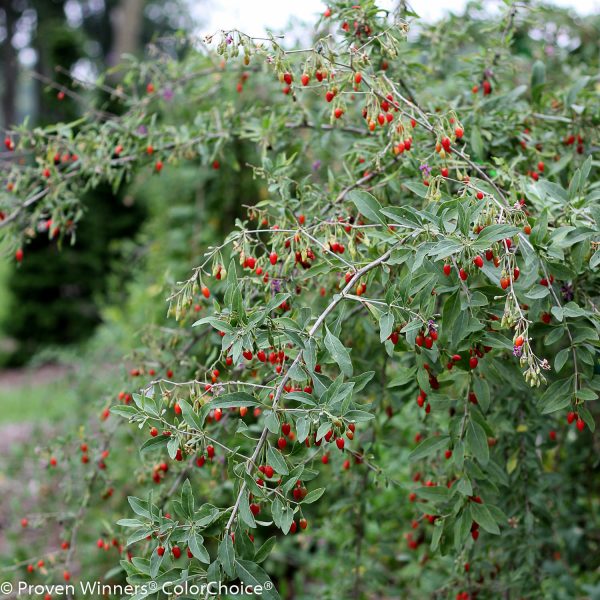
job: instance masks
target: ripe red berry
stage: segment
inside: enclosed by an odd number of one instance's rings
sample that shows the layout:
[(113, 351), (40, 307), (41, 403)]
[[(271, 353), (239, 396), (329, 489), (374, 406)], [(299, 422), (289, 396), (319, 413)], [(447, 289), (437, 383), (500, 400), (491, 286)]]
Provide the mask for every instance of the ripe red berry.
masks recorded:
[(261, 510), (259, 505), (255, 503), (251, 503), (250, 505), (250, 509), (254, 516), (256, 516), (260, 513), (260, 509)]
[(455, 130), (455, 134), (458, 139), (462, 138), (464, 134), (464, 130), (460, 127), (456, 127)]
[(476, 196), (478, 200), (482, 200), (484, 197), (484, 196), (483, 192), (479, 191), (478, 191), (476, 195)]
[(181, 549), (176, 545), (175, 544), (172, 548), (172, 553), (175, 559), (179, 559), (181, 555)]
[(478, 365), (478, 358), (476, 357), (471, 357), (469, 361), (469, 364), (471, 369), (475, 369)]
[(358, 85), (361, 83), (362, 79), (362, 75), (360, 72), (356, 72), (358, 73), (355, 73), (354, 80), (357, 85)]
[(343, 450), (344, 448), (345, 442), (344, 438), (340, 437), (339, 436), (336, 440), (336, 444), (338, 448), (338, 449)]
[(310, 80), (310, 76), (308, 74), (304, 73), (301, 77), (301, 82), (303, 86), (307, 86)]
[(473, 262), (478, 268), (482, 268), (484, 263), (483, 264), (483, 259), (480, 255), (476, 256)]
[(215, 450), (213, 446), (212, 445), (208, 445), (206, 448), (207, 454), (210, 460), (211, 459), (215, 456)]
[(291, 85), (293, 78), (292, 74), (288, 72), (287, 72), (283, 74), (283, 79), (287, 85)]
[(514, 344), (514, 346), (519, 347), (523, 346), (524, 340), (523, 336), (519, 336), (515, 339)]
[(572, 411), (569, 411), (567, 415), (567, 420), (568, 424), (572, 424), (574, 422), (577, 417), (576, 413)]
[(278, 439), (277, 444), (279, 449), (281, 450), (285, 449), (287, 445), (287, 441), (285, 437), (282, 436)]
[(468, 273), (462, 268), (460, 268), (459, 272), (459, 276), (461, 280), (466, 281), (468, 277)]
[(446, 263), (443, 267), (443, 271), (445, 275), (445, 276), (449, 276), (451, 272), (451, 265), (448, 263)]
[(336, 119), (339, 119), (343, 114), (343, 110), (339, 107), (337, 107), (334, 111), (334, 115)]
[(576, 426), (579, 431), (582, 432), (585, 427), (585, 422), (580, 418), (578, 418), (576, 422)]
[(449, 172), (448, 168), (445, 167), (441, 169), (441, 173), (442, 177), (447, 178), (449, 174)]
[(156, 427), (152, 427), (150, 431), (150, 435), (153, 437), (156, 437), (158, 434), (158, 429)]
[(537, 166), (539, 172), (543, 173), (545, 168), (544, 162), (540, 161)]
[(202, 295), (206, 298), (209, 298), (210, 296), (210, 292), (207, 286), (202, 286), (201, 291)]
[(299, 522), (299, 525), (302, 530), (304, 530), (306, 529), (308, 524), (306, 519), (305, 518), (301, 518)]

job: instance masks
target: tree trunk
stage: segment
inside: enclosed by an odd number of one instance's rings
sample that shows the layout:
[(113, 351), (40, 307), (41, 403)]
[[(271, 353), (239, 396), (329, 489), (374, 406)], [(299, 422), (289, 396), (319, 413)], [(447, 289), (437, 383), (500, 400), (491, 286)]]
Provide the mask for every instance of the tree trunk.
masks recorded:
[(144, 0), (121, 0), (120, 4), (112, 11), (111, 18), (113, 30), (113, 45), (108, 58), (109, 65), (113, 66), (119, 63), (122, 55), (126, 53), (133, 54), (139, 50), (143, 19)]
[(16, 100), (18, 71), (17, 52), (11, 42), (16, 16), (12, 8), (9, 0), (0, 0), (0, 6), (5, 13), (6, 31), (7, 38), (1, 46), (0, 55), (1, 59), (3, 83), (3, 90), (1, 103), (2, 111), (2, 124), (6, 129), (15, 124), (16, 118)]

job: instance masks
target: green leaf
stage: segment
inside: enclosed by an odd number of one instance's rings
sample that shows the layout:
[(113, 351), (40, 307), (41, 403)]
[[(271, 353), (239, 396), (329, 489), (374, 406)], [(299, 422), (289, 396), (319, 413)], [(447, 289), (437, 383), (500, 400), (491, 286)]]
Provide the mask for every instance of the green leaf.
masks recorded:
[(194, 530), (191, 530), (188, 537), (188, 542), (189, 548), (195, 558), (201, 562), (206, 564), (210, 564), (210, 557), (207, 550), (204, 546), (204, 539), (202, 535), (198, 533)]
[(202, 429), (202, 425), (197, 415), (194, 411), (192, 407), (187, 401), (182, 398), (178, 399), (178, 403), (182, 411), (183, 417), (188, 426), (197, 431), (199, 431)]
[(253, 514), (250, 509), (248, 497), (246, 493), (242, 493), (239, 505), (239, 513), (241, 518), (249, 527), (254, 528), (256, 527), (256, 522)]
[(266, 600), (282, 600), (267, 574), (261, 567), (253, 562), (245, 560), (236, 560), (236, 571), (238, 578), (247, 585), (251, 585), (254, 589), (254, 594)]
[(320, 488), (313, 490), (308, 493), (302, 502), (305, 504), (310, 504), (316, 501), (322, 496), (325, 491), (325, 488)]
[(421, 442), (417, 447), (413, 449), (409, 455), (409, 460), (414, 461), (421, 459), (447, 447), (450, 440), (449, 436), (433, 436)]
[(472, 420), (470, 420), (467, 426), (465, 439), (468, 447), (475, 458), (484, 466), (489, 460), (489, 449), (485, 432), (480, 424)]
[(540, 285), (534, 285), (526, 294), (525, 292), (525, 297), (532, 300), (545, 298), (550, 293), (548, 287)]
[(415, 491), (419, 497), (430, 501), (434, 503), (447, 501), (449, 496), (450, 492), (446, 486), (442, 485), (443, 486), (424, 486), (416, 489)]
[(267, 463), (278, 473), (282, 475), (288, 475), (289, 473), (285, 460), (279, 451), (275, 451), (270, 445), (267, 450)]
[(532, 99), (535, 104), (539, 103), (546, 80), (546, 71), (545, 64), (539, 60), (534, 63), (532, 68), (531, 83), (531, 89)]
[(396, 387), (404, 385), (409, 382), (414, 380), (416, 368), (409, 368), (398, 365), (393, 368), (394, 375), (387, 386), (389, 388)]
[(360, 213), (369, 220), (378, 223), (384, 223), (380, 212), (382, 207), (373, 195), (363, 190), (353, 190), (348, 193), (348, 199), (353, 202)]
[(334, 361), (337, 363), (341, 370), (346, 376), (351, 377), (353, 373), (353, 367), (349, 352), (338, 338), (331, 333), (327, 326), (325, 326), (326, 334), (324, 342), (326, 347)]
[(479, 406), (484, 413), (488, 410), (490, 403), (490, 393), (488, 385), (485, 379), (477, 377), (475, 377), (473, 381), (473, 389), (477, 398)]
[(216, 408), (233, 408), (257, 406), (259, 404), (253, 396), (245, 392), (234, 392), (232, 393), (222, 395), (212, 400), (203, 406), (200, 412), (199, 421), (203, 424), (206, 417), (210, 411)]
[(472, 248), (479, 251), (487, 249), (491, 245), (496, 242), (513, 236), (520, 231), (519, 229), (511, 225), (501, 224), (493, 224), (485, 227), (472, 244)]
[(483, 160), (484, 156), (484, 150), (483, 141), (479, 127), (476, 126), (471, 128), (471, 134), (470, 139), (471, 147), (475, 156), (480, 160)]
[(304, 442), (308, 435), (310, 431), (310, 422), (307, 417), (301, 416), (296, 422), (296, 429), (297, 441), (300, 443)]
[(147, 518), (152, 518), (148, 509), (148, 503), (140, 498), (129, 496), (128, 501), (134, 513)]
[(433, 552), (438, 548), (442, 533), (443, 533), (445, 523), (444, 519), (438, 518), (434, 523), (434, 525), (430, 547)]
[(166, 446), (171, 439), (171, 436), (162, 435), (150, 438), (145, 441), (140, 448), (140, 453), (143, 454), (147, 452), (155, 452), (162, 449)]
[(561, 371), (569, 356), (570, 352), (570, 348), (564, 348), (556, 355), (554, 363), (554, 368), (557, 373)]
[(380, 331), (380, 342), (382, 343), (389, 338), (392, 332), (394, 323), (394, 316), (391, 312), (382, 314), (379, 321)]
[(191, 518), (194, 513), (194, 497), (192, 491), (190, 480), (186, 479), (182, 487), (181, 496), (181, 503), (184, 510), (187, 515)]
[(572, 390), (573, 380), (571, 376), (567, 378), (556, 381), (549, 386), (539, 400), (539, 404), (542, 414), (547, 414), (561, 410), (571, 403), (572, 395)]
[(235, 550), (231, 536), (227, 533), (225, 533), (224, 537), (219, 545), (218, 552), (218, 557), (219, 561), (227, 575), (233, 578), (235, 575)]
[(477, 502), (471, 502), (470, 507), (473, 520), (477, 522), (484, 530), (492, 534), (498, 535), (500, 534), (500, 530), (491, 513), (485, 505)]
[(260, 563), (264, 561), (270, 554), (276, 542), (276, 536), (272, 536), (262, 544), (260, 548), (255, 552), (254, 560), (256, 563)]

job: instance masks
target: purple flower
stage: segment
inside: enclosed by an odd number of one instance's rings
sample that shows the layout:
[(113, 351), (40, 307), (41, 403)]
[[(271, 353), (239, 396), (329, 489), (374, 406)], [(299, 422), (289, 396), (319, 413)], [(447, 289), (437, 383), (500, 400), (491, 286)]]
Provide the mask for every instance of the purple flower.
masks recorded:
[(169, 101), (170, 101), (173, 99), (174, 93), (172, 89), (170, 88), (166, 88), (163, 93), (163, 96), (164, 100)]
[(513, 354), (514, 356), (519, 358), (522, 356), (523, 350), (523, 346), (516, 346), (516, 344), (513, 348)]
[(147, 127), (143, 124), (139, 126), (137, 130), (140, 135), (146, 135), (147, 133)]
[(437, 330), (437, 326), (434, 320), (430, 319), (428, 322), (428, 327), (429, 333), (436, 332)]
[(574, 291), (572, 285), (568, 283), (565, 283), (561, 288), (561, 293), (564, 301), (567, 302), (572, 301), (574, 298)]
[(313, 171), (317, 171), (321, 166), (321, 161), (319, 160), (317, 160), (313, 162), (312, 167)]
[(425, 178), (429, 177), (429, 176), (431, 172), (431, 168), (427, 163), (423, 163), (425, 164), (420, 165), (419, 170), (421, 171)]
[(281, 290), (281, 281), (277, 279), (273, 279), (271, 283), (273, 291), (276, 293), (280, 292)]
[(233, 41), (233, 38), (231, 34), (228, 34), (226, 38), (226, 43), (229, 45), (231, 45)]

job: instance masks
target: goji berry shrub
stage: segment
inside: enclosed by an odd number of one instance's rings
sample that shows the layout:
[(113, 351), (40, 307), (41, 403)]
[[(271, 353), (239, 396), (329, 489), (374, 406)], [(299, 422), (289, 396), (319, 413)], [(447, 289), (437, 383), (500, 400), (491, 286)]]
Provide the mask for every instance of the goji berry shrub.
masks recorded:
[[(592, 403), (599, 389), (598, 342), (599, 187), (596, 181), (599, 109), (592, 87), (593, 67), (556, 44), (552, 53), (527, 35), (557, 17), (509, 5), (494, 23), (458, 20), (420, 29), (406, 7), (391, 15), (368, 0), (356, 5), (335, 1), (326, 9), (310, 47), (289, 49), (280, 37), (254, 38), (234, 30), (177, 49), (154, 47), (154, 61), (129, 65), (123, 84), (111, 91), (124, 113), (115, 118), (94, 105), (79, 122), (7, 136), (6, 148), (33, 154), (35, 161), (12, 167), (3, 199), (4, 219), (18, 262), (27, 259), (27, 238), (44, 233), (69, 242), (86, 208), (79, 203), (80, 190), (106, 180), (116, 186), (135, 177), (160, 177), (183, 161), (198, 160), (219, 173), (239, 142), (256, 145), (255, 162), (229, 165), (226, 177), (247, 169), (264, 185), (262, 197), (243, 199), (248, 218), (237, 221), (225, 239), (212, 245), (168, 298), (169, 327), (156, 331), (136, 350), (131, 387), (102, 415), (108, 425), (135, 438), (146, 474), (119, 513), (121, 565), (110, 575), (134, 583), (223, 581), (268, 586), (270, 573), (277, 585), (262, 595), (315, 597), (563, 597), (591, 590), (598, 557), (597, 489), (589, 478), (595, 466)], [(118, 455), (124, 436), (105, 435), (88, 470), (88, 445), (79, 447), (87, 492), (106, 484), (108, 455)], [(80, 526), (90, 501), (89, 494), (66, 531), (72, 535), (43, 577), (70, 579)], [(515, 33), (529, 40), (529, 52), (517, 53), (512, 43)]]

